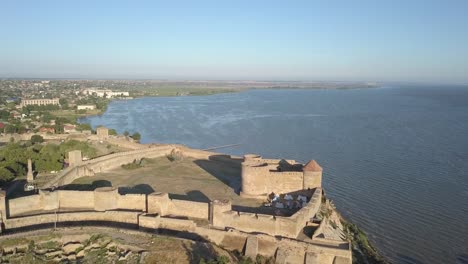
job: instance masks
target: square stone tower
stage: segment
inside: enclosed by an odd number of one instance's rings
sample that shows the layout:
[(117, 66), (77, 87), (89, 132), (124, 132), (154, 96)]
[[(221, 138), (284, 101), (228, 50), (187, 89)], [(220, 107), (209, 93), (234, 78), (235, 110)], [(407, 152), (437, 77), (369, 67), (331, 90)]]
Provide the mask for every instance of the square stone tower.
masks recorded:
[(82, 154), (80, 150), (72, 150), (74, 151), (70, 151), (68, 154), (69, 165), (70, 167), (80, 165), (82, 162)]
[(97, 136), (100, 138), (107, 138), (109, 135), (109, 129), (105, 127), (101, 126), (96, 129)]

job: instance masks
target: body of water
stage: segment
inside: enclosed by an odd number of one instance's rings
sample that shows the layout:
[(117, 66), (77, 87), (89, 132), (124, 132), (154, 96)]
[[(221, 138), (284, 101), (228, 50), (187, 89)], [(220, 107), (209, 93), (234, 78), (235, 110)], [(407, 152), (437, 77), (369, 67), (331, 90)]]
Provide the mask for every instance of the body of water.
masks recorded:
[(124, 101), (113, 101), (102, 116), (89, 117), (82, 120), (95, 126), (102, 125), (116, 129), (119, 133), (139, 131), (142, 135), (142, 142), (180, 143), (196, 148), (205, 148), (240, 143), (237, 147), (223, 149), (218, 151), (233, 154), (255, 153), (270, 158), (289, 158), (304, 162), (315, 158), (324, 169), (323, 184), (328, 197), (332, 199), (342, 214), (363, 228), (382, 253), (396, 263), (468, 263), (468, 87), (441, 86), (437, 87), (402, 87), (344, 90), (253, 90), (237, 93), (195, 97), (153, 97)]

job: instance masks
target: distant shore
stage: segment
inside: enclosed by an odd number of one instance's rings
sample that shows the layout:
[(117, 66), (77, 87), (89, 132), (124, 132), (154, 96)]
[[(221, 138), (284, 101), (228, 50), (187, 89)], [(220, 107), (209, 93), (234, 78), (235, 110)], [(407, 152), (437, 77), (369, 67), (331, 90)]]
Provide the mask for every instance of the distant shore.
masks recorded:
[(192, 82), (187, 82), (187, 84), (178, 86), (164, 85), (147, 88), (137, 87), (129, 90), (131, 95), (129, 99), (112, 98), (108, 100), (104, 108), (92, 112), (79, 115), (78, 118), (81, 118), (103, 114), (107, 109), (107, 105), (111, 102), (117, 100), (130, 100), (138, 98), (151, 97), (168, 97), (191, 96), (204, 96), (228, 93), (235, 93), (249, 90), (264, 89), (288, 89), (292, 90), (301, 89), (319, 90), (326, 89), (334, 90), (357, 89), (377, 88), (381, 86), (376, 83), (365, 83), (329, 82), (250, 82), (221, 83), (216, 83), (212, 86), (205, 83), (200, 87), (195, 87)]

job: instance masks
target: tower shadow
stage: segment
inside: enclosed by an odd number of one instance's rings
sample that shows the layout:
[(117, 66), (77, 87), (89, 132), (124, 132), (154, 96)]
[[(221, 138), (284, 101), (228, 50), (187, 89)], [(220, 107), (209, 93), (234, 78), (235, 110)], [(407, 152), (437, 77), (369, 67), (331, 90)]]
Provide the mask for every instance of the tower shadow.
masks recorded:
[(238, 158), (233, 158), (229, 155), (219, 155), (211, 155), (208, 160), (204, 159), (193, 160), (195, 164), (220, 181), (234, 190), (234, 192), (239, 193), (241, 185), (241, 167), (242, 159)]

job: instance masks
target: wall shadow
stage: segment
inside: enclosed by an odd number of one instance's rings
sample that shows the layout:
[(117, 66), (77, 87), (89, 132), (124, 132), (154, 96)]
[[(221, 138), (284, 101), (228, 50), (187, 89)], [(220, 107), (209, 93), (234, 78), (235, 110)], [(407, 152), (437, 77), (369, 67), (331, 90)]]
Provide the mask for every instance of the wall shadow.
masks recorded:
[(93, 191), (97, 188), (104, 187), (112, 187), (112, 183), (110, 181), (104, 180), (97, 180), (95, 181), (94, 181), (90, 184), (69, 184), (58, 187), (57, 190), (67, 190), (86, 191)]
[(289, 217), (293, 215), (293, 214), (297, 212), (297, 210), (288, 209), (284, 208), (266, 207), (262, 206), (258, 207), (250, 207), (238, 205), (232, 205), (232, 211), (249, 213), (276, 216), (280, 216)]
[(305, 226), (302, 231), (302, 232), (306, 237), (311, 238), (315, 231), (316, 229), (317, 231), (318, 226)]
[(210, 199), (202, 192), (198, 190), (191, 190), (184, 195), (178, 194), (169, 193), (169, 197), (170, 199), (185, 200), (192, 201), (209, 203), (210, 201)]
[(150, 194), (156, 191), (149, 185), (147, 184), (139, 184), (134, 186), (128, 187), (119, 187), (118, 190), (119, 194), (125, 195), (126, 194)]
[(28, 180), (24, 179), (15, 179), (7, 184), (3, 187), (6, 191), (6, 194), (9, 199), (21, 197), (36, 194), (36, 191), (26, 191), (25, 192), (24, 187)]

